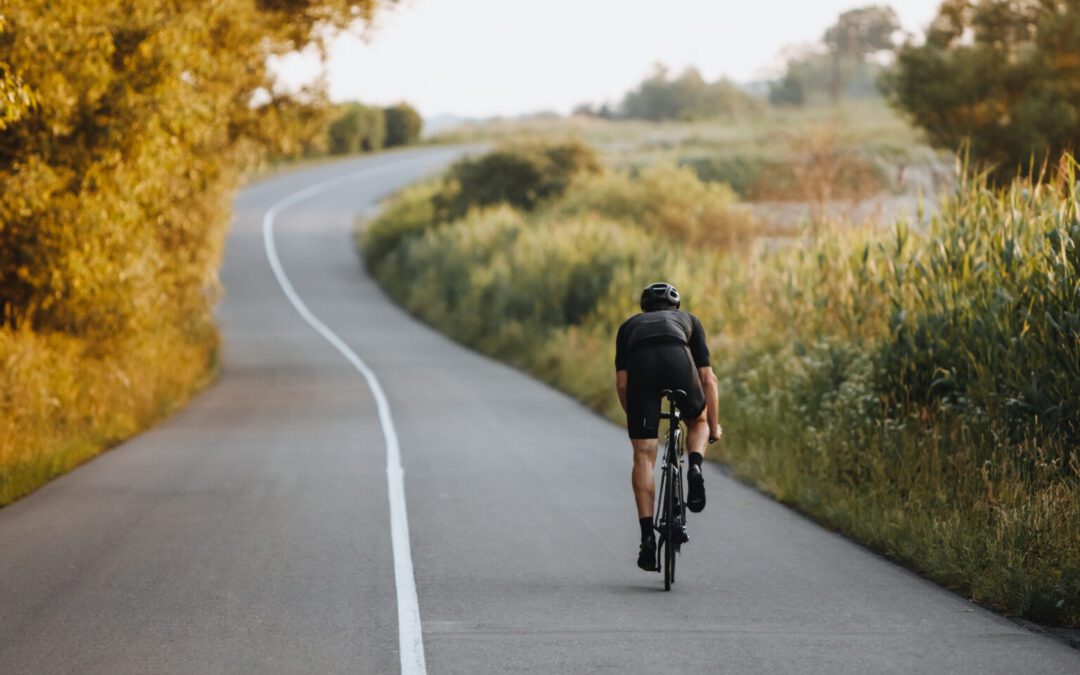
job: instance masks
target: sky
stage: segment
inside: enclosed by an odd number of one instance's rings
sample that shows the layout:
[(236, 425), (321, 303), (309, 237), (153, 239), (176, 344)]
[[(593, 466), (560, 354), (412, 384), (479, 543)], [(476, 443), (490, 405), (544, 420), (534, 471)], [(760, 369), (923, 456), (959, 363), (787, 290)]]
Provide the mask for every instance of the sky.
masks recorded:
[[(694, 64), (708, 80), (723, 76), (745, 82), (775, 75), (782, 61), (779, 55), (786, 46), (815, 42), (842, 11), (876, 2), (870, 0), (601, 0), (401, 0), (360, 31), (338, 35), (332, 42), (326, 67), (331, 98), (336, 101), (355, 100), (382, 105), (408, 100), (426, 117), (448, 114), (473, 117), (508, 116), (547, 110), (565, 113), (581, 102), (617, 101), (661, 62), (676, 72)], [(310, 53), (278, 59), (273, 66), (286, 86), (294, 86), (319, 74), (319, 58)], [(905, 29), (918, 34), (934, 17), (939, 0), (898, 0), (892, 3)]]

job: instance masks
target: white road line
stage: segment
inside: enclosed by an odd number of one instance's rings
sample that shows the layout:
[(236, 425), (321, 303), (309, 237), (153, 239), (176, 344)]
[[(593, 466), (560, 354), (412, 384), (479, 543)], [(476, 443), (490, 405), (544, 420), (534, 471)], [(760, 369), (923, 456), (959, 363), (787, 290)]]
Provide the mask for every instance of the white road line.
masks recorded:
[(323, 194), (347, 184), (423, 162), (411, 160), (354, 172), (298, 191), (272, 205), (263, 217), (263, 235), (267, 257), (275, 276), (285, 295), (303, 319), (335, 348), (362, 374), (373, 394), (385, 440), (391, 533), (398, 613), (399, 645), (401, 672), (406, 675), (423, 675), (426, 669), (417, 593), (412, 562), (399, 442), (387, 398), (375, 373), (346, 343), (311, 312), (295, 290), (285, 272), (278, 256), (273, 233), (274, 220), (284, 210), (302, 201)]

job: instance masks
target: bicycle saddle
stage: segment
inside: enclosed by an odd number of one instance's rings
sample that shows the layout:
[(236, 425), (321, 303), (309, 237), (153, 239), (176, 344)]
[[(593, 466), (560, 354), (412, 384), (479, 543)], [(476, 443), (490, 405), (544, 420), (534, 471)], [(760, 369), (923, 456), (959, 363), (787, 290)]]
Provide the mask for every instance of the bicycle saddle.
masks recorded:
[(672, 390), (670, 389), (665, 389), (660, 392), (662, 397), (666, 397), (674, 401), (677, 407), (682, 407), (682, 406), (686, 399), (687, 395), (686, 391), (679, 389)]

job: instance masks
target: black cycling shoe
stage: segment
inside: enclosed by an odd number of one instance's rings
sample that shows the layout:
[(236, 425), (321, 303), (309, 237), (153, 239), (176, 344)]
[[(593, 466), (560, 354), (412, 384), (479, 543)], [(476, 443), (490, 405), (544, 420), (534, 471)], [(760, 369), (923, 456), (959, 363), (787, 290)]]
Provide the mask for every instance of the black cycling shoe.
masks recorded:
[(647, 539), (642, 540), (637, 563), (639, 568), (646, 571), (657, 571), (657, 544), (654, 536), (650, 535)]
[(688, 483), (689, 487), (688, 496), (686, 503), (687, 507), (691, 512), (698, 513), (704, 509), (706, 503), (706, 499), (703, 476), (700, 467), (696, 466), (691, 466), (688, 472)]

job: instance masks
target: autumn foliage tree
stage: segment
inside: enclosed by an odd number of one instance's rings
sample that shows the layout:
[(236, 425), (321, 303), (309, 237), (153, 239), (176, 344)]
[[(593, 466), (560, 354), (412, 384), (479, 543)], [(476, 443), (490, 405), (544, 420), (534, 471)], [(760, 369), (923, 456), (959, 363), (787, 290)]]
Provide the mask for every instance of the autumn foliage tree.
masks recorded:
[(892, 101), (925, 129), (934, 144), (954, 149), (967, 143), (972, 158), (994, 169), (1000, 180), (1056, 160), (1064, 151), (1080, 149), (1080, 2), (1069, 0), (1008, 2), (1001, 0), (945, 0), (929, 30), (924, 44), (909, 43), (898, 51), (896, 68), (883, 80)]
[(292, 135), (280, 127), (277, 102), (252, 107), (254, 93), (274, 90), (265, 57), (319, 39), (316, 24), (344, 25), (374, 10), (374, 1), (338, 2), (228, 0), (162, 3), (149, 0), (112, 0), (98, 3), (21, 0), (5, 9), (6, 29), (0, 38), (6, 80), (16, 77), (36, 100), (36, 105), (0, 132), (0, 314), (6, 326), (28, 323), (36, 330), (114, 336), (148, 328), (153, 321), (208, 323), (229, 193), (241, 168), (262, 146), (283, 143)]
[[(211, 313), (218, 294), (217, 274), (232, 193), (243, 170), (268, 149), (283, 155), (297, 150), (306, 125), (318, 118), (323, 98), (319, 90), (288, 96), (278, 93), (266, 57), (304, 47), (371, 15), (382, 0), (11, 0), (0, 7), (0, 358), (0, 418), (0, 504), (71, 463), (63, 457), (37, 461), (49, 444), (68, 447), (76, 433), (106, 440), (135, 430), (130, 423), (110, 426), (112, 419), (140, 420), (188, 394), (216, 358), (216, 334)], [(126, 388), (133, 396), (112, 401), (95, 380), (118, 374), (115, 391)]]

